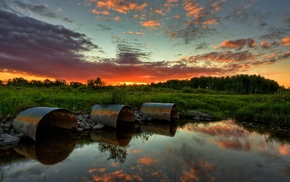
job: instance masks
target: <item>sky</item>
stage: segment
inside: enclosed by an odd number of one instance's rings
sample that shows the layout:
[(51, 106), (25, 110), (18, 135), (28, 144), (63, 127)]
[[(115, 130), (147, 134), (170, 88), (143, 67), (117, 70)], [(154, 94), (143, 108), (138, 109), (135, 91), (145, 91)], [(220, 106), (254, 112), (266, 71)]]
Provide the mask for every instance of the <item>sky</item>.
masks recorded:
[(189, 79), (193, 77), (208, 76), (218, 77), (235, 75), (239, 74), (258, 75), (277, 81), (281, 86), (290, 87), (290, 0), (146, 0), (4, 0), (0, 0), (0, 80), (5, 80), (16, 77), (22, 77), (29, 80), (36, 79), (62, 79), (68, 82), (72, 81), (86, 83), (88, 79), (101, 78), (107, 85), (122, 84), (162, 82), (174, 79)]

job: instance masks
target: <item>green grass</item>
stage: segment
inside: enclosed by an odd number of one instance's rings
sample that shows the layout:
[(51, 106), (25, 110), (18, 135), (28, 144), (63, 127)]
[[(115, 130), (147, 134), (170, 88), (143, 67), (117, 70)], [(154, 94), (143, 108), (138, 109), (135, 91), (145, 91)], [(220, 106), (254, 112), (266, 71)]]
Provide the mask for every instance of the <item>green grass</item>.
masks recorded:
[(6, 86), (0, 87), (0, 118), (4, 118), (8, 115), (16, 116), (21, 111), (29, 107), (41, 106), (45, 106), (65, 108), (75, 112), (90, 112), (91, 106), (95, 104), (108, 104), (112, 103), (129, 105), (134, 109), (139, 109), (144, 102), (171, 102), (176, 103), (179, 111), (195, 110), (213, 115), (219, 118), (226, 118), (230, 117), (235, 118), (240, 121), (253, 122), (269, 125), (277, 125), (290, 128), (290, 92), (285, 91), (277, 94), (251, 95), (243, 95), (229, 94), (221, 92), (215, 92), (197, 89), (178, 90), (154, 88), (144, 86), (134, 87), (107, 87), (95, 90), (88, 88), (54, 87), (47, 88)]

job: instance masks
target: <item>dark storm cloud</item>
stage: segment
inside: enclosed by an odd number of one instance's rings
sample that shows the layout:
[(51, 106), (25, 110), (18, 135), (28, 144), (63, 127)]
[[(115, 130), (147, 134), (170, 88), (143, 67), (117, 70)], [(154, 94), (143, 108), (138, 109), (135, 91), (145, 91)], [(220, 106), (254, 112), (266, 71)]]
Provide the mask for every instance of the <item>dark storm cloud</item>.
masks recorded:
[(63, 20), (69, 23), (71, 23), (75, 21), (71, 19), (65, 17), (64, 19), (63, 17)]
[(55, 13), (51, 12), (47, 6), (41, 5), (27, 4), (17, 1), (13, 2), (19, 7), (24, 10), (29, 10), (34, 13), (39, 15), (51, 18), (56, 18), (58, 17)]
[(98, 25), (97, 31), (108, 31), (112, 29), (111, 27), (101, 24), (97, 24), (97, 27)]
[(10, 70), (18, 70), (23, 72), (40, 74), (46, 72), (49, 76), (48, 72), (59, 72), (60, 70), (56, 71), (53, 67), (55, 65), (60, 65), (64, 68), (72, 63), (77, 63), (82, 64), (82, 56), (81, 52), (93, 50), (99, 50), (98, 46), (93, 44), (84, 34), (77, 33), (64, 28), (65, 27), (52, 25), (27, 17), (21, 17), (11, 13), (0, 10), (0, 52), (1, 58), (0, 63), (2, 68)]
[(201, 49), (207, 49), (208, 48), (208, 44), (206, 43), (201, 43), (197, 45), (196, 50)]
[(212, 34), (216, 32), (216, 30), (203, 27), (202, 25), (196, 24), (194, 23), (196, 22), (187, 22), (185, 23), (185, 28), (179, 28), (184, 26), (181, 26), (178, 24), (169, 27), (165, 30), (165, 34), (167, 34), (171, 39), (175, 39), (178, 38), (183, 39), (185, 44), (187, 44), (190, 42), (201, 38), (204, 37), (210, 36), (210, 34)]
[(117, 47), (118, 48), (117, 53), (117, 59), (119, 64), (139, 64), (141, 63), (140, 58), (147, 58), (149, 55), (149, 53), (144, 53), (141, 49), (127, 45), (128, 44), (118, 44)]
[(285, 33), (285, 30), (279, 29), (275, 29), (271, 31), (267, 34), (260, 36), (261, 39), (265, 39), (269, 40), (276, 39), (281, 39)]
[(201, 55), (198, 55), (190, 56), (188, 60), (190, 61), (188, 62), (194, 62), (205, 61), (207, 60), (219, 63), (232, 63), (236, 62), (242, 64), (246, 61), (253, 60), (255, 59), (255, 56), (253, 54), (248, 51), (235, 52), (229, 51), (224, 51), (222, 52), (212, 52)]
[(24, 15), (26, 16), (31, 12), (37, 15), (45, 17), (57, 19), (61, 19), (66, 22), (71, 23), (75, 20), (65, 17), (62, 17), (62, 16), (50, 10), (48, 6), (38, 4), (38, 2), (36, 1), (32, 4), (28, 3), (24, 3), (20, 1), (13, 1), (1, 0), (0, 5), (0, 9), (12, 12), (13, 13), (20, 15)]
[(289, 51), (287, 52), (286, 52), (279, 56), (279, 59), (283, 59), (281, 60), (285, 59), (290, 58), (290, 51)]
[(19, 12), (15, 10), (11, 7), (12, 2), (9, 1), (9, 2), (5, 0), (1, 0), (0, 3), (0, 11), (2, 9), (3, 10), (7, 10), (16, 14), (19, 14)]

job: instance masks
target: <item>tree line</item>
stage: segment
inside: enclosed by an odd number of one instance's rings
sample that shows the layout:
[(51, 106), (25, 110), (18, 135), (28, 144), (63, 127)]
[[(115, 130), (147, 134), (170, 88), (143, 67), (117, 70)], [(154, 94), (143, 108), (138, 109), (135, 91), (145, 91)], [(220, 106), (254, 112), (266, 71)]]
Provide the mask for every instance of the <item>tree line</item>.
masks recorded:
[[(205, 89), (209, 90), (222, 91), (239, 94), (265, 94), (274, 93), (281, 89), (285, 88), (280, 86), (277, 82), (273, 80), (267, 79), (259, 75), (245, 75), (240, 75), (221, 77), (204, 77), (206, 76), (198, 77), (194, 77), (190, 79), (184, 80), (169, 80), (165, 82), (152, 83), (146, 86), (154, 88), (169, 88), (177, 90), (184, 89)], [(89, 79), (86, 84), (78, 82), (70, 82), (68, 83), (64, 80), (60, 79), (52, 80), (46, 79), (42, 81), (40, 80), (33, 80), (29, 81), (21, 77), (16, 77), (18, 78), (9, 79), (5, 81), (0, 81), (0, 85), (8, 85), (25, 86), (42, 87), (65, 86), (70, 86), (74, 88), (84, 87), (95, 88), (93, 89), (104, 87), (106, 86), (102, 79), (98, 77), (95, 79)]]
[(263, 94), (274, 93), (278, 91), (279, 89), (283, 89), (276, 81), (264, 78), (259, 75), (245, 75), (240, 75), (221, 77), (204, 77), (206, 76), (199, 77), (195, 77), (188, 80), (169, 80), (165, 82), (154, 83), (150, 84), (154, 87), (159, 87), (177, 89), (187, 88), (200, 89), (208, 89), (218, 91), (222, 91), (239, 94)]
[(42, 80), (44, 81), (38, 80), (31, 80), (29, 81), (21, 77), (16, 77), (18, 78), (9, 79), (5, 81), (0, 80), (0, 85), (4, 85), (23, 86), (44, 87), (66, 86), (70, 86), (74, 88), (82, 87), (86, 87), (97, 88), (105, 86), (105, 82), (102, 81), (101, 78), (97, 77), (96, 79), (91, 79), (87, 80), (87, 84), (85, 84), (78, 82), (69, 82), (69, 84), (66, 80), (58, 79), (52, 80), (48, 79)]

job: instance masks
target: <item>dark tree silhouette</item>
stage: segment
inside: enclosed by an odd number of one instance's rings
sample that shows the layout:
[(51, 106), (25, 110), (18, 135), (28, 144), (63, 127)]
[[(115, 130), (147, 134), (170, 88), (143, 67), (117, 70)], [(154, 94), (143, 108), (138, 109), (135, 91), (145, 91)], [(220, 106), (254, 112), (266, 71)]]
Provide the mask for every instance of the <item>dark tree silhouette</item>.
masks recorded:
[(97, 79), (91, 79), (87, 81), (87, 86), (94, 88), (99, 88), (105, 86), (105, 83), (100, 79), (102, 78), (97, 77)]
[(225, 91), (233, 93), (242, 94), (264, 94), (273, 93), (277, 92), (281, 88), (277, 82), (273, 80), (267, 79), (258, 75), (236, 75), (231, 77), (227, 76), (228, 77), (207, 77), (203, 76), (198, 78), (196, 77), (192, 78), (189, 80), (169, 80), (165, 82), (161, 83), (151, 83), (151, 87), (160, 87), (176, 89), (188, 88), (199, 89), (207, 89), (219, 91)]

